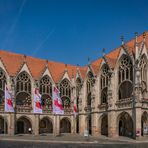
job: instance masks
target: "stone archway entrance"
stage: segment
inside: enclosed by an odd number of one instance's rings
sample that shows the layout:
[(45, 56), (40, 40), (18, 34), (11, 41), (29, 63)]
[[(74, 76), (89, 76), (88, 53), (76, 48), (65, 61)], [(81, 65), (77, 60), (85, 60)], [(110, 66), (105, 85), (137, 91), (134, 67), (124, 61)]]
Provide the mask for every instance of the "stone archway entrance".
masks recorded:
[(128, 113), (124, 112), (119, 115), (119, 117), (120, 115), (118, 124), (119, 126), (118, 125), (119, 128), (119, 136), (133, 137), (133, 122), (131, 117)]
[[(17, 129), (16, 133), (19, 134), (28, 134), (32, 133), (32, 126), (30, 121), (28, 121), (30, 120), (25, 117), (20, 117), (17, 121), (17, 128), (15, 129)], [(29, 131), (29, 128), (31, 128), (31, 131)]]
[(51, 120), (46, 117), (41, 120), (40, 121), (39, 128), (39, 132), (40, 134), (45, 133), (53, 133), (53, 125)]
[(79, 133), (79, 116), (77, 116), (76, 119), (76, 133)]
[(71, 124), (69, 120), (70, 119), (64, 118), (63, 118), (60, 122), (60, 133), (71, 133)]
[(109, 136), (108, 135), (108, 119), (107, 115), (105, 115), (102, 117), (101, 124), (101, 135)]
[(3, 117), (0, 117), (0, 134), (7, 134), (8, 132), (8, 128), (6, 118), (5, 121)]
[(142, 115), (141, 122), (141, 136), (148, 135), (148, 113), (146, 112), (145, 111)]

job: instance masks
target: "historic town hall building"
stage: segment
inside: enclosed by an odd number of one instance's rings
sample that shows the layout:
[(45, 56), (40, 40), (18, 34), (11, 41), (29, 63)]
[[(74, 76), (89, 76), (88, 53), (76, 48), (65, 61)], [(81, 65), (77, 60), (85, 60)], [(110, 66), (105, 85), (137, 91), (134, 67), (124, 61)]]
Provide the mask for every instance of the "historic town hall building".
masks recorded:
[[(44, 133), (52, 133), (57, 136), (60, 133), (78, 133), (83, 135), (86, 130), (88, 130), (90, 135), (96, 136), (105, 135), (110, 137), (119, 136), (127, 136), (129, 137), (142, 136), (146, 135), (148, 131), (148, 32), (138, 36), (136, 34), (135, 38), (126, 43), (122, 42), (122, 45), (100, 58), (84, 67), (78, 66), (74, 66), (61, 63), (44, 60), (23, 55), (0, 50), (0, 133), (6, 133), (11, 135), (16, 134), (28, 134), (31, 127), (31, 133), (36, 135)], [(57, 86), (60, 91), (60, 96), (62, 100), (64, 109), (64, 115), (56, 115), (52, 113), (52, 92), (53, 86)], [(14, 113), (8, 113), (4, 111), (4, 90), (5, 84), (11, 86), (13, 95), (13, 103), (15, 111)], [(42, 96), (43, 114), (33, 114), (33, 88), (38, 87)], [(76, 98), (77, 102), (78, 114), (76, 119), (73, 114), (73, 99)]]

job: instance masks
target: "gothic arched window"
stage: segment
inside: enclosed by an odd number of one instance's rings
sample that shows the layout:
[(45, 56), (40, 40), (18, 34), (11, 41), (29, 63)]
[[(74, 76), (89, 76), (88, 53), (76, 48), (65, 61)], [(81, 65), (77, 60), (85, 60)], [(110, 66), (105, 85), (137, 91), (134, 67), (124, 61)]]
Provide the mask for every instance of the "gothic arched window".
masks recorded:
[(30, 77), (27, 72), (24, 71), (22, 72), (17, 76), (16, 83), (16, 105), (31, 106), (31, 82)]
[(71, 95), (71, 91), (70, 82), (66, 79), (62, 80), (62, 82), (60, 84), (60, 96), (62, 100), (63, 106), (65, 108), (70, 108), (71, 104), (70, 101)]
[(40, 81), (40, 92), (42, 96), (42, 106), (47, 108), (49, 108), (47, 109), (52, 108), (52, 84), (50, 80), (50, 77), (47, 75), (45, 75)]
[(76, 99), (77, 109), (79, 106), (79, 97), (82, 86), (82, 82), (80, 78), (78, 77), (76, 80)]
[(0, 67), (0, 104), (3, 104), (4, 102), (4, 91), (6, 82), (6, 78), (5, 73)]
[(141, 79), (142, 89), (143, 93), (147, 92), (147, 60), (145, 55), (143, 55), (140, 61), (139, 65), (141, 73)]
[(91, 94), (92, 88), (94, 84), (94, 77), (92, 73), (93, 72), (88, 72), (86, 85), (87, 87), (87, 105), (90, 106), (91, 106)]
[(107, 92), (108, 88), (109, 74), (109, 68), (106, 64), (104, 65), (103, 65), (101, 73), (101, 82), (100, 80), (101, 86), (101, 104), (106, 103), (107, 103)]
[(129, 57), (128, 58), (125, 54), (121, 59), (119, 63), (118, 79), (119, 81), (119, 100), (122, 99), (130, 98), (132, 95), (133, 88), (132, 84), (133, 78), (133, 67), (132, 62)]

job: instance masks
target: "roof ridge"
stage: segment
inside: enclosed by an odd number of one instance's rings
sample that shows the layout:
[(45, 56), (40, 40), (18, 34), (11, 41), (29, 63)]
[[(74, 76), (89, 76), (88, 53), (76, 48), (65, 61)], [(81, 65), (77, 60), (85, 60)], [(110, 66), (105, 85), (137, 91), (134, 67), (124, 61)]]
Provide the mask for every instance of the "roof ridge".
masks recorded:
[[(25, 54), (17, 53), (11, 51), (0, 49), (0, 51), (10, 54), (21, 56), (22, 56)], [(40, 58), (28, 55), (26, 55), (27, 58), (31, 58), (39, 60), (44, 60), (42, 61), (46, 60), (44, 58)], [(60, 62), (51, 60), (48, 60), (48, 62), (51, 62), (59, 64), (64, 64), (65, 66), (65, 63), (64, 62)], [(67, 64), (67, 66), (72, 66), (77, 67), (77, 65), (71, 64)], [(82, 67), (84, 66), (79, 66)]]

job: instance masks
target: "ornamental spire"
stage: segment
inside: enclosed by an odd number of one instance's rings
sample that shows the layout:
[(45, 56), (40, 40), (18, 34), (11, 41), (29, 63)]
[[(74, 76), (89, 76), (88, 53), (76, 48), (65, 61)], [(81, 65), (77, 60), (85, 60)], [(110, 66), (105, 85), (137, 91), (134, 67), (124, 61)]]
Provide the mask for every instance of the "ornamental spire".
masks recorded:
[(124, 45), (124, 36), (122, 36), (120, 38), (121, 40), (121, 44)]
[(88, 65), (90, 65), (90, 57), (88, 57), (87, 61), (88, 59)]
[(145, 43), (146, 36), (146, 32), (143, 32), (143, 40)]
[(102, 52), (103, 58), (105, 55), (105, 53), (106, 49), (104, 48), (103, 47)]
[(139, 44), (138, 43), (138, 32), (135, 32), (135, 45)]

